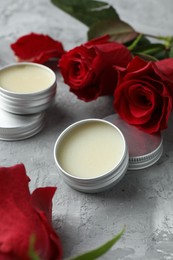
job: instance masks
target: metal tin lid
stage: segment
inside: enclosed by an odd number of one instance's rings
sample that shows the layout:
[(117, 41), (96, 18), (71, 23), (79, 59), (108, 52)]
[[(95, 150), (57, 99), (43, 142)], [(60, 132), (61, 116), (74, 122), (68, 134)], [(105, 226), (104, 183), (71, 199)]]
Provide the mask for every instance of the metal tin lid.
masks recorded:
[(140, 130), (134, 126), (128, 124), (120, 118), (117, 114), (113, 114), (104, 118), (106, 120), (112, 123), (118, 127), (122, 132), (126, 140), (129, 151), (129, 161), (128, 170), (136, 170), (146, 168), (152, 165), (157, 162), (160, 158), (162, 154), (163, 150), (163, 146), (162, 137), (160, 134), (149, 134)]
[(31, 115), (18, 115), (6, 112), (6, 111), (0, 109), (0, 119), (1, 117), (0, 124), (0, 140), (12, 141), (25, 139), (30, 137), (36, 134), (41, 131), (44, 125), (44, 113), (42, 113)]

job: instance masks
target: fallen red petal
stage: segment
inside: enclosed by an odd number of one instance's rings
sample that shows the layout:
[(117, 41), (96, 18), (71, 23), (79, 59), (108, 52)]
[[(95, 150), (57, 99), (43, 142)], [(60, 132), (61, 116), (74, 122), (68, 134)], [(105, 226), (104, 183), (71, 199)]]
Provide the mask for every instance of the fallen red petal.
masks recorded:
[(47, 218), (51, 224), (52, 218), (52, 199), (56, 190), (56, 187), (41, 187), (43, 188), (39, 188), (35, 189), (31, 195), (31, 200), (32, 206), (39, 210), (43, 211), (47, 217)]
[(25, 35), (21, 37), (15, 42), (10, 45), (10, 46), (14, 53), (17, 58), (18, 61), (27, 61), (39, 63), (44, 63), (49, 60), (53, 58), (60, 58), (65, 52), (65, 51), (61, 42), (57, 41), (50, 37), (51, 36), (41, 34), (31, 33), (32, 34)]

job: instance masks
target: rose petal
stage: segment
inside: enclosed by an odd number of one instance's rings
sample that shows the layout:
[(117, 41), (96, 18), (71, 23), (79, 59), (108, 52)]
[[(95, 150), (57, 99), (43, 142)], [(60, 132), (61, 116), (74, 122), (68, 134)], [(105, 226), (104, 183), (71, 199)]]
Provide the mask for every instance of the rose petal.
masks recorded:
[(39, 188), (35, 189), (31, 195), (31, 202), (33, 206), (34, 207), (38, 210), (43, 211), (47, 217), (47, 218), (51, 224), (52, 218), (52, 199), (56, 190), (56, 187), (41, 187), (43, 188)]
[(134, 57), (133, 62), (130, 62), (127, 67), (126, 76), (125, 74), (126, 80), (134, 79), (141, 79), (141, 77), (145, 75), (150, 76), (152, 76), (153, 70), (153, 64), (151, 62), (147, 62), (138, 57)]
[(166, 58), (168, 59), (164, 59), (156, 62), (156, 65), (159, 70), (167, 76), (167, 78), (173, 82), (173, 58)]
[(60, 58), (65, 52), (62, 43), (53, 39), (49, 36), (41, 34), (31, 33), (32, 34), (25, 35), (21, 37), (15, 42), (11, 44), (11, 47), (15, 55), (18, 59), (20, 61), (28, 61), (32, 62), (43, 63), (47, 61), (52, 58)]
[(4, 212), (9, 205), (9, 203), (16, 203), (19, 207), (23, 207), (23, 206), (28, 199), (30, 199), (30, 194), (28, 186), (28, 184), (30, 180), (26, 174), (26, 172), (25, 168), (23, 164), (19, 164), (11, 167), (0, 167), (0, 182), (1, 192), (0, 201), (0, 205), (4, 204), (4, 208), (0, 207), (0, 214), (1, 216), (1, 211)]
[(150, 89), (149, 90), (147, 86), (140, 84), (133, 84), (133, 85), (129, 90), (129, 102), (131, 102), (131, 113), (132, 113), (134, 117), (139, 118), (139, 120), (149, 114), (150, 114), (153, 107), (154, 92), (153, 94)]
[(103, 44), (108, 43), (110, 39), (110, 37), (107, 33), (106, 35), (104, 35), (100, 37), (93, 39), (85, 43), (84, 46), (89, 46), (87, 47), (92, 46)]

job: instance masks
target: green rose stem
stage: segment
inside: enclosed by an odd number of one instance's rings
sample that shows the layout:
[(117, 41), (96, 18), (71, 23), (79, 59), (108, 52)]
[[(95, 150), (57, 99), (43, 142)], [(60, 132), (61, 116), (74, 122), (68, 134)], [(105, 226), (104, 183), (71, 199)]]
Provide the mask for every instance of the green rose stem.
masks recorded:
[[(129, 51), (133, 51), (137, 45), (140, 41), (143, 36), (152, 38), (163, 41), (165, 43), (163, 43), (165, 47), (165, 49), (170, 49), (173, 43), (173, 37), (169, 37), (169, 36), (167, 37), (159, 36), (145, 35), (147, 34), (143, 35), (145, 34), (139, 34), (137, 38), (131, 43), (132, 44), (128, 46)], [(150, 51), (151, 53), (153, 49), (152, 48), (148, 50), (148, 54)]]
[(40, 259), (34, 250), (35, 239), (35, 235), (32, 235), (30, 238), (29, 250), (28, 255), (31, 260), (40, 260)]
[(128, 46), (128, 50), (131, 51), (135, 48), (141, 39), (143, 35), (144, 34), (139, 34), (137, 38), (134, 40), (130, 46)]
[(106, 253), (116, 242), (120, 239), (123, 234), (125, 230), (125, 228), (123, 228), (123, 230), (119, 233), (112, 239), (107, 242), (98, 248), (91, 251), (85, 253), (79, 256), (69, 259), (70, 260), (94, 260)]
[(163, 41), (164, 43), (164, 45), (166, 49), (170, 49), (173, 43), (173, 37), (169, 36), (165, 37), (163, 36), (159, 36), (145, 35), (148, 37)]
[[(137, 38), (128, 46), (127, 47), (130, 52), (135, 56), (137, 56), (136, 55), (147, 60), (157, 61), (158, 60), (166, 58), (173, 57), (173, 37), (168, 37), (156, 36), (145, 34), (139, 34)], [(152, 43), (146, 38), (152, 38), (158, 40), (163, 42), (161, 43)]]

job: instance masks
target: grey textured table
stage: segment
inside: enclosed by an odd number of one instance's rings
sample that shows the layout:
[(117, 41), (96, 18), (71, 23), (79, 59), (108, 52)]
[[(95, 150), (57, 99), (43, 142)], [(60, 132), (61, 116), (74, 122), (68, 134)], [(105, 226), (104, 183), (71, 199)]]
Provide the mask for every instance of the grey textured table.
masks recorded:
[[(105, 97), (89, 103), (82, 102), (69, 92), (68, 87), (63, 82), (62, 77), (58, 74), (58, 89), (55, 103), (47, 112), (47, 119), (45, 128), (41, 133), (27, 140), (11, 142), (0, 141), (0, 166), (10, 166), (22, 162), (24, 163), (28, 174), (31, 179), (30, 186), (31, 190), (41, 186), (57, 186), (57, 191), (54, 198), (53, 215), (53, 224), (62, 241), (64, 250), (64, 257), (72, 256), (98, 246), (112, 237), (126, 225), (126, 231), (122, 238), (102, 259), (139, 260), (169, 260), (173, 259), (173, 167), (173, 130), (173, 120), (171, 120), (169, 129), (164, 132), (164, 154), (157, 164), (147, 169), (133, 172), (128, 172), (120, 183), (110, 190), (97, 194), (90, 195), (78, 192), (67, 186), (59, 176), (53, 158), (53, 149), (55, 141), (63, 129), (72, 123), (85, 118), (102, 118), (113, 113), (112, 98)], [(56, 8), (47, 0), (1, 0), (0, 13), (0, 64), (11, 63), (14, 58), (8, 47), (4, 42), (12, 42), (22, 35), (32, 32), (48, 34), (56, 39), (62, 41), (66, 50), (86, 41), (86, 27)], [(173, 22), (172, 17), (173, 5), (171, 0), (163, 1), (137, 1), (117, 0), (115, 5), (122, 18), (130, 23), (138, 30), (148, 33), (165, 34), (173, 34)]]

